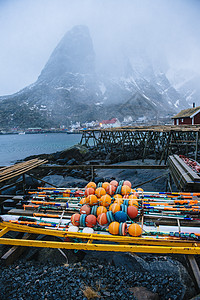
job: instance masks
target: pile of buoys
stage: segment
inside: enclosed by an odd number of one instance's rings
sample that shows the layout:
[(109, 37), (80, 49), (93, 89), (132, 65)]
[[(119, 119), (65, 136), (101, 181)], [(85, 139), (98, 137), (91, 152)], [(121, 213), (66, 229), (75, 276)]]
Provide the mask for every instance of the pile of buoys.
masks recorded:
[(71, 218), (71, 222), (73, 226), (79, 226), (84, 227), (84, 233), (87, 227), (91, 228), (95, 231), (95, 226), (103, 228), (108, 230), (110, 234), (117, 235), (121, 235), (125, 236), (128, 232), (130, 236), (139, 236), (142, 234), (142, 230), (139, 224), (132, 222), (138, 215), (139, 202), (138, 201), (138, 194), (135, 190), (131, 189), (131, 182), (127, 180), (118, 182), (115, 179), (110, 182), (106, 182), (97, 184), (93, 182), (89, 182), (85, 188), (84, 197), (80, 201), (81, 207), (79, 213), (74, 214)]

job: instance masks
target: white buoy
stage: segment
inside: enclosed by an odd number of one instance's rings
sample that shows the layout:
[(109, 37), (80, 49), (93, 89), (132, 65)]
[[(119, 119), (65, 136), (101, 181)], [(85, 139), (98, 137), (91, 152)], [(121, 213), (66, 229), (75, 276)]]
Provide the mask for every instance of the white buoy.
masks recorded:
[(93, 234), (94, 232), (93, 228), (86, 227), (82, 229), (84, 230), (81, 232), (86, 233)]
[(69, 226), (68, 231), (69, 232), (78, 232), (78, 229), (80, 229), (76, 226)]

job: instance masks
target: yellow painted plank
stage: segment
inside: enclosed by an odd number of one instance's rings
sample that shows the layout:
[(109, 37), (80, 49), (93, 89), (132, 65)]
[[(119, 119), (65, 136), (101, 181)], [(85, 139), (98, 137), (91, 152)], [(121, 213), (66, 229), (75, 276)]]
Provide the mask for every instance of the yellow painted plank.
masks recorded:
[(80, 243), (58, 242), (46, 241), (42, 241), (28, 240), (30, 241), (15, 239), (11, 239), (1, 238), (1, 242), (2, 244), (18, 246), (39, 247), (51, 248), (70, 249), (84, 250), (93, 251), (106, 251), (123, 252), (146, 253), (160, 253), (167, 254), (171, 253), (178, 254), (189, 254), (200, 255), (200, 247), (171, 247), (161, 246), (127, 245), (120, 245), (100, 244)]
[(0, 237), (1, 237), (9, 231), (10, 230), (6, 227), (4, 227), (0, 232)]
[[(13, 224), (8, 222), (2, 222), (4, 223), (0, 223), (0, 227), (2, 228), (6, 226), (10, 231), (24, 232), (31, 233), (49, 235), (61, 237), (77, 238), (82, 239), (102, 241), (107, 241), (115, 243), (122, 243), (129, 244), (131, 243), (136, 244), (153, 245), (157, 245), (179, 247), (200, 247), (200, 242), (183, 240), (155, 238), (138, 237), (122, 236), (111, 235), (99, 234), (75, 233), (69, 233), (66, 231), (55, 230), (49, 229), (36, 228), (24, 225)], [(1, 238), (0, 240), (0, 245), (1, 243)]]

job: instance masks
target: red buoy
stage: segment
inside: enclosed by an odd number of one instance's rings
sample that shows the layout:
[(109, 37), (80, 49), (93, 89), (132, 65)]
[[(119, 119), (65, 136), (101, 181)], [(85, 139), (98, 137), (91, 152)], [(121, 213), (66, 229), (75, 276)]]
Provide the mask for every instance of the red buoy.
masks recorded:
[(136, 206), (128, 206), (127, 208), (127, 212), (128, 216), (132, 219), (136, 218), (138, 214), (138, 210), (137, 210)]
[(84, 205), (80, 208), (80, 214), (84, 214), (89, 215), (91, 211), (91, 209), (89, 205), (86, 204)]
[(85, 220), (86, 226), (89, 227), (94, 227), (95, 226), (97, 221), (96, 216), (95, 216), (91, 214), (87, 216)]
[(95, 194), (95, 192), (94, 188), (90, 187), (88, 188), (86, 188), (85, 191), (85, 195), (88, 196), (94, 194)]
[(130, 189), (132, 185), (130, 181), (127, 180), (123, 182), (123, 185), (126, 185), (130, 187)]
[(116, 190), (116, 186), (110, 184), (110, 185), (107, 186), (106, 190), (107, 194), (112, 195), (110, 196), (114, 195), (114, 194)]
[(101, 213), (97, 218), (97, 222), (102, 226), (106, 225), (108, 222), (106, 213)]
[(112, 185), (116, 187), (118, 186), (118, 182), (116, 180), (112, 180), (110, 183), (110, 185)]
[(71, 222), (74, 226), (78, 226), (81, 224), (79, 222), (80, 218), (80, 214), (76, 213), (72, 215), (71, 218)]

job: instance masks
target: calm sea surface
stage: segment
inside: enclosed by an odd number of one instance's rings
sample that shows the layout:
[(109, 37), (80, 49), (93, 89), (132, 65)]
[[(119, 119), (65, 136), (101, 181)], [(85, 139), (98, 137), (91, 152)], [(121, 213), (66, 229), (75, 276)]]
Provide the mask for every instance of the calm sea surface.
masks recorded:
[(9, 165), (17, 160), (23, 159), (28, 156), (37, 154), (41, 154), (45, 153), (47, 154), (63, 150), (72, 146), (79, 143), (81, 139), (81, 134), (51, 133), (46, 134), (27, 134), (17, 135), (19, 134), (11, 135), (0, 135), (0, 166), (5, 166)]

